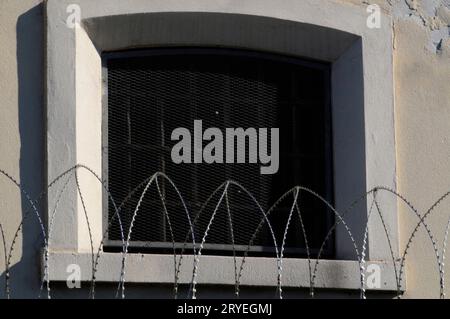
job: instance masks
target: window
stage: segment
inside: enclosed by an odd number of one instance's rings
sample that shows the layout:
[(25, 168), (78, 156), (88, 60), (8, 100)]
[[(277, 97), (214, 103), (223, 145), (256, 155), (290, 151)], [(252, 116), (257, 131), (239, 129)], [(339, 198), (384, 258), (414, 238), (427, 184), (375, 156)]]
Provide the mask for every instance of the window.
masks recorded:
[[(132, 216), (146, 185), (144, 181), (157, 172), (164, 172), (179, 189), (194, 222), (195, 242), (200, 242), (222, 193), (218, 191), (202, 210), (203, 205), (214, 191), (227, 180), (233, 180), (244, 186), (258, 201), (266, 212), (284, 194), (297, 185), (308, 187), (332, 202), (332, 178), (330, 110), (329, 95), (330, 77), (329, 64), (241, 50), (182, 48), (172, 48), (134, 52), (106, 54), (108, 93), (106, 133), (103, 141), (105, 174), (108, 178), (108, 187), (117, 204), (126, 203), (121, 210), (122, 226), (127, 234)], [(204, 130), (211, 127), (219, 128), (225, 134), (227, 128), (261, 129), (279, 128), (279, 158), (275, 174), (260, 174), (260, 162), (250, 162), (248, 151), (252, 146), (250, 138), (246, 138), (246, 158), (243, 163), (237, 163), (237, 142), (232, 145), (235, 159), (230, 164), (226, 153), (217, 163), (174, 163), (170, 155), (175, 142), (170, 139), (175, 128), (183, 127), (194, 133), (194, 121), (200, 121)], [(233, 247), (237, 251), (245, 251), (251, 243), (250, 251), (258, 255), (275, 252), (273, 238), (266, 222), (258, 207), (243, 190), (233, 184), (229, 187), (228, 198), (231, 220), (228, 216), (225, 200), (220, 206), (209, 231), (204, 248), (210, 253), (229, 254)], [(156, 184), (149, 190), (141, 204), (131, 235), (131, 249), (138, 251), (172, 248), (172, 240), (180, 248), (190, 237), (189, 222), (181, 201), (174, 188), (164, 179), (158, 179), (160, 190), (165, 200), (166, 215)], [(306, 231), (309, 247), (313, 252), (318, 250), (332, 224), (332, 212), (310, 195), (302, 192), (302, 199), (298, 201)], [(267, 217), (275, 234), (277, 245), (281, 245), (293, 198), (293, 194), (280, 203)], [(306, 249), (298, 215), (294, 213), (286, 244), (285, 255), (304, 256)], [(105, 228), (114, 217), (109, 233), (109, 248), (121, 248), (121, 233), (112, 202), (109, 203)], [(326, 245), (325, 257), (331, 257), (333, 241)], [(189, 154), (190, 162), (194, 162), (193, 154)], [(269, 153), (277, 150), (268, 146)], [(203, 141), (202, 149), (209, 142)]]
[[(75, 28), (66, 27), (67, 5), (64, 1), (48, 0), (46, 4), (46, 58), (47, 180), (51, 181), (62, 172), (77, 164), (84, 164), (106, 180), (108, 172), (102, 171), (106, 128), (102, 128), (103, 103), (108, 97), (102, 84), (102, 54), (140, 48), (196, 47), (221, 48), (236, 48), (293, 57), (298, 66), (303, 58), (323, 62), (314, 66), (328, 65), (330, 76), (331, 124), (331, 155), (324, 156), (333, 162), (333, 169), (323, 186), (328, 187), (336, 209), (341, 213), (367, 189), (382, 184), (396, 190), (396, 161), (392, 66), (392, 26), (389, 16), (382, 14), (380, 30), (366, 28), (367, 13), (364, 8), (327, 0), (304, 1), (286, 0), (282, 7), (277, 1), (249, 2), (244, 6), (234, 6), (222, 1), (145, 2), (136, 0), (108, 0), (108, 5), (92, 5), (92, 0), (76, 0), (82, 11), (82, 22)], [(98, 248), (105, 231), (103, 218), (108, 216), (101, 184), (87, 172), (79, 171), (79, 180), (84, 192), (83, 200), (91, 224), (87, 227), (83, 204), (74, 182), (68, 184), (63, 195), (53, 192), (48, 193), (48, 215), (56, 202), (61, 213), (55, 220), (50, 247), (50, 280), (67, 280), (67, 265), (74, 263), (81, 265), (83, 279), (90, 279), (90, 228), (94, 246)], [(336, 227), (333, 260), (322, 260), (318, 268), (316, 286), (337, 289), (360, 289), (359, 267), (353, 246), (345, 229)], [(127, 282), (144, 283), (173, 283), (173, 257), (169, 254), (141, 254), (131, 251), (127, 258)], [(382, 266), (382, 290), (397, 289), (389, 248), (379, 221), (372, 217), (368, 224), (366, 260)], [(202, 271), (197, 283), (234, 285), (233, 258), (220, 249), (219, 256), (201, 256)], [(276, 286), (276, 258), (247, 257), (241, 285)], [(309, 287), (308, 260), (301, 258), (288, 258), (283, 263), (283, 287)], [(97, 281), (117, 282), (123, 255), (113, 251), (102, 253)], [(366, 201), (345, 218), (357, 243), (362, 243), (370, 202)], [(394, 253), (398, 257), (397, 201), (385, 202), (385, 226), (389, 231)], [(178, 282), (189, 284), (192, 277), (193, 255), (186, 254)], [(294, 59), (280, 64), (293, 66)]]

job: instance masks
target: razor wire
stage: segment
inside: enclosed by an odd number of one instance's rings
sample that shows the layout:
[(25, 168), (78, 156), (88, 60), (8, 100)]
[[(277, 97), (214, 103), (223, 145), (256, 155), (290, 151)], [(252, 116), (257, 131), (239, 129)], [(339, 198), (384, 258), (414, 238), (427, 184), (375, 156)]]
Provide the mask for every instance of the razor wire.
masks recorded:
[[(178, 299), (181, 270), (185, 254), (193, 257), (192, 272), (187, 298), (197, 299), (198, 277), (203, 248), (221, 207), (225, 206), (229, 234), (231, 239), (234, 279), (234, 295), (239, 298), (247, 259), (251, 248), (263, 226), (268, 228), (273, 245), (276, 264), (276, 291), (279, 298), (283, 298), (283, 263), (288, 233), (296, 228), (300, 231), (305, 245), (308, 268), (309, 293), (311, 298), (315, 297), (316, 284), (319, 268), (326, 245), (336, 232), (338, 227), (342, 227), (351, 243), (351, 247), (359, 270), (358, 275), (360, 298), (366, 298), (366, 272), (369, 226), (374, 215), (378, 217), (386, 240), (393, 269), (397, 291), (396, 296), (401, 299), (406, 260), (419, 230), (423, 228), (431, 244), (436, 261), (436, 266), (439, 277), (439, 297), (445, 299), (445, 262), (450, 226), (450, 215), (446, 224), (441, 249), (427, 221), (429, 217), (450, 195), (450, 191), (444, 194), (421, 214), (410, 201), (396, 191), (388, 187), (377, 186), (364, 193), (352, 203), (341, 214), (326, 199), (307, 187), (296, 186), (285, 192), (272, 206), (265, 210), (252, 193), (237, 181), (227, 180), (216, 188), (196, 212), (190, 211), (180, 191), (172, 180), (165, 173), (157, 172), (150, 176), (128, 193), (118, 206), (106, 184), (95, 171), (84, 165), (79, 164), (72, 167), (54, 178), (34, 201), (26, 189), (9, 174), (0, 169), (0, 175), (19, 190), (29, 207), (23, 210), (22, 218), (15, 231), (9, 247), (6, 238), (6, 231), (4, 225), (0, 219), (0, 235), (4, 257), (5, 296), (9, 299), (11, 295), (11, 267), (15, 245), (23, 229), (24, 222), (33, 216), (38, 224), (43, 247), (43, 272), (38, 298), (45, 288), (47, 298), (51, 298), (51, 273), (50, 263), (53, 232), (56, 218), (63, 213), (59, 206), (71, 182), (75, 182), (75, 192), (81, 204), (82, 213), (89, 237), (91, 272), (90, 287), (90, 297), (95, 299), (95, 290), (99, 266), (105, 242), (112, 224), (117, 220), (122, 246), (120, 272), (115, 297), (125, 298), (126, 272), (131, 238), (136, 219), (141, 212), (141, 205), (151, 188), (155, 187), (163, 209), (163, 214), (169, 228), (173, 254), (173, 297)], [(229, 193), (230, 187), (236, 187), (252, 201), (260, 216), (259, 223), (253, 233), (241, 258), (237, 258)], [(407, 206), (406, 211), (413, 214), (417, 221), (406, 242), (405, 248), (397, 256), (379, 199), (381, 193), (389, 194)], [(114, 214), (108, 221), (98, 245), (94, 241), (93, 231), (88, 212), (90, 208), (85, 198), (85, 193), (79, 179), (79, 174), (81, 170), (94, 177), (95, 181), (100, 184), (114, 210)], [(331, 226), (321, 244), (316, 257), (312, 256), (300, 203), (305, 193), (319, 201), (334, 218), (335, 222)], [(167, 207), (166, 198), (160, 187), (160, 179), (168, 182), (175, 192), (183, 208), (189, 227), (181, 251), (177, 254), (171, 220), (171, 214)], [(356, 210), (357, 205), (365, 203), (371, 199), (367, 214), (366, 225), (359, 225), (364, 232), (360, 248), (346, 218)], [(279, 246), (269, 218), (275, 211), (282, 201), (287, 200), (292, 195), (292, 201)], [(199, 217), (219, 193), (219, 199), (215, 204), (203, 234), (197, 239), (194, 229)], [(133, 211), (128, 229), (124, 229), (121, 214), (123, 207), (137, 194), (139, 199)], [(51, 190), (56, 193), (54, 203), (46, 203), (45, 199)], [(192, 243), (192, 252), (186, 253), (189, 241)], [(48, 204), (44, 214), (39, 208)], [(298, 216), (298, 224), (293, 222), (293, 216)], [(46, 224), (43, 217), (49, 216)]]

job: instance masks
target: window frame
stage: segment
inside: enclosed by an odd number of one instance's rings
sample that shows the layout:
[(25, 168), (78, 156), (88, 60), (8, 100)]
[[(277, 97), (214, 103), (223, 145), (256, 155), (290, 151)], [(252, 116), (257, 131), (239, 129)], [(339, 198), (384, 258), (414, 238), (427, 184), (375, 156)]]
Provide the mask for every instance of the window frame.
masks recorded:
[[(47, 180), (51, 181), (62, 172), (79, 163), (92, 167), (96, 172), (101, 172), (101, 147), (84, 144), (92, 137), (101, 143), (101, 134), (88, 135), (99, 127), (95, 117), (101, 116), (101, 52), (160, 45), (203, 45), (226, 46), (266, 51), (332, 62), (332, 92), (333, 108), (338, 105), (337, 112), (333, 112), (333, 138), (335, 169), (336, 208), (340, 211), (365, 190), (382, 184), (396, 190), (396, 163), (393, 86), (392, 21), (388, 15), (381, 13), (381, 25), (379, 29), (369, 29), (366, 24), (367, 14), (364, 6), (356, 6), (325, 0), (288, 1), (282, 6), (271, 0), (246, 1), (247, 6), (237, 7), (224, 0), (170, 2), (158, 1), (145, 3), (137, 0), (97, 0), (95, 4), (88, 0), (47, 0), (46, 5), (46, 76), (47, 138)], [(86, 224), (81, 202), (74, 184), (69, 186), (58, 208), (66, 213), (55, 221), (53, 238), (49, 245), (51, 268), (56, 270), (49, 273), (49, 280), (65, 280), (65, 265), (75, 260), (82, 264), (90, 260)], [(337, 260), (320, 262), (318, 277), (322, 282), (315, 287), (339, 289), (360, 289), (354, 279), (359, 273), (358, 263), (353, 260), (351, 246), (340, 242), (346, 234), (337, 228)], [(397, 290), (392, 264), (382, 228), (372, 218), (368, 224), (367, 263), (378, 263), (383, 269), (381, 290)], [(150, 269), (171, 269), (164, 256), (154, 255), (151, 261), (140, 255), (131, 254), (127, 259), (135, 262), (156, 263), (143, 275), (138, 268), (126, 274), (132, 278), (131, 282), (165, 282), (173, 274), (155, 273)], [(308, 269), (304, 259), (293, 259), (282, 268), (294, 277), (286, 279), (283, 285), (295, 287), (308, 287), (308, 280), (301, 275)], [(275, 285), (271, 278), (277, 275), (269, 270), (275, 261), (269, 258), (264, 261), (252, 261), (258, 276), (242, 281), (249, 285)], [(94, 212), (101, 211), (101, 186), (90, 189), (91, 196), (85, 199), (94, 207), (88, 214), (94, 224), (94, 239), (101, 237), (102, 217)], [(394, 255), (398, 257), (397, 199), (388, 203), (389, 214), (385, 220), (394, 248)], [(74, 3), (81, 7), (81, 23), (74, 28), (67, 27), (67, 6)], [(199, 278), (199, 283), (235, 284), (231, 278), (214, 278), (214, 272)], [(354, 214), (346, 220), (353, 230), (367, 217), (368, 207), (363, 207), (362, 214)], [(348, 152), (352, 153), (352, 146), (363, 143), (363, 147), (356, 151), (358, 166), (350, 165)], [(104, 253), (104, 257), (113, 269), (120, 260), (120, 255)], [(117, 281), (108, 271), (99, 270), (98, 281)], [(210, 258), (203, 256), (204, 263), (228, 264), (228, 258)], [(49, 215), (58, 195), (51, 190), (47, 197)], [(346, 116), (354, 117), (356, 112), (360, 118), (349, 126)], [(198, 32), (199, 23), (209, 25)], [(337, 273), (349, 280), (336, 280)], [(89, 278), (89, 265), (83, 273)], [(357, 133), (352, 135), (355, 140), (349, 137), (350, 130)]]

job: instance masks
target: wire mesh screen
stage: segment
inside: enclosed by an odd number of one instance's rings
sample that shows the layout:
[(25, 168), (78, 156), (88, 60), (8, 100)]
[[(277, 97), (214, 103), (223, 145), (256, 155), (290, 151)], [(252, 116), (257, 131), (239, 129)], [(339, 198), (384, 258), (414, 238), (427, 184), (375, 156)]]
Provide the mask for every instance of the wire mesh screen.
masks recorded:
[[(109, 189), (117, 204), (121, 204), (120, 216), (123, 229), (127, 232), (135, 209), (140, 204), (131, 235), (131, 247), (139, 250), (188, 246), (192, 228), (195, 237), (201, 239), (209, 225), (208, 236), (205, 242), (205, 249), (214, 252), (226, 253), (232, 250), (242, 251), (249, 246), (253, 253), (271, 253), (274, 247), (274, 239), (269, 230), (270, 223), (277, 242), (281, 243), (292, 200), (288, 198), (267, 216), (268, 223), (250, 197), (239, 188), (229, 187), (225, 204), (216, 207), (221, 193), (213, 193), (225, 180), (232, 180), (244, 185), (266, 211), (284, 193), (296, 185), (306, 185), (332, 202), (330, 149), (329, 79), (328, 66), (251, 52), (204, 49), (173, 49), (151, 50), (138, 54), (110, 54), (106, 56), (108, 96), (104, 145), (104, 163)], [(279, 169), (276, 174), (262, 176), (259, 163), (215, 163), (175, 164), (171, 158), (171, 150), (176, 142), (171, 140), (172, 131), (180, 127), (188, 129), (194, 135), (194, 120), (202, 120), (203, 131), (210, 127), (219, 128), (224, 132), (228, 128), (279, 128)], [(310, 249), (318, 249), (333, 223), (325, 206), (306, 196), (299, 201)], [(306, 247), (300, 228), (287, 234), (285, 254), (302, 255)], [(182, 200), (172, 184), (162, 179), (141, 198), (146, 179), (156, 172), (163, 172), (173, 181), (182, 196)], [(112, 220), (108, 235), (108, 246), (113, 247), (121, 239), (119, 222)], [(110, 221), (114, 214), (114, 208), (109, 201), (108, 214)], [(213, 223), (209, 226), (212, 212), (218, 209)], [(332, 254), (332, 240), (325, 249)], [(293, 222), (298, 223), (298, 215), (292, 215)], [(184, 204), (188, 209), (189, 219)]]

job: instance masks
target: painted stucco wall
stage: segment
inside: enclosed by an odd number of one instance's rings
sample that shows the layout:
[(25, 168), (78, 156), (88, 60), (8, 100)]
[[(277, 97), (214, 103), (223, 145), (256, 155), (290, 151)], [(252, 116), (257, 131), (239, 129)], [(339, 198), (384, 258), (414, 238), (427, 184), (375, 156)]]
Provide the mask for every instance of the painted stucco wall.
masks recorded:
[[(41, 192), (44, 182), (44, 138), (43, 115), (43, 61), (43, 15), (41, 1), (37, 0), (1, 0), (0, 5), (0, 96), (1, 103), (0, 122), (0, 167), (29, 189), (30, 197), (36, 197)], [(16, 289), (21, 297), (35, 298), (39, 284), (37, 273), (39, 265), (39, 234), (37, 224), (27, 224), (23, 233), (18, 239), (11, 269), (16, 274), (12, 289)], [(23, 215), (22, 206), (25, 206), (24, 197), (4, 178), (0, 178), (0, 219), (4, 229), (7, 243), (11, 241)], [(4, 286), (4, 262), (0, 267), (0, 284)], [(0, 258), (4, 260), (3, 248), (0, 253)], [(4, 289), (1, 289), (0, 296), (4, 297)]]
[[(398, 183), (400, 192), (412, 201), (421, 212), (429, 209), (431, 205), (450, 189), (450, 41), (450, 1), (428, 1), (407, 1), (408, 8), (403, 4), (396, 7), (394, 13), (396, 17), (395, 30), (395, 91), (397, 155), (398, 167)], [(408, 287), (407, 296), (422, 297), (437, 297), (438, 273), (432, 247), (423, 230), (415, 239), (407, 265)], [(448, 198), (427, 220), (441, 250), (449, 212), (450, 202)], [(399, 222), (402, 244), (402, 248), (417, 221), (404, 211)], [(450, 279), (447, 268), (446, 281)]]
[[(399, 192), (411, 201), (421, 213), (425, 212), (438, 198), (450, 190), (450, 0), (378, 0), (374, 1), (354, 0), (339, 0), (350, 5), (365, 6), (372, 3), (379, 4), (386, 12), (394, 17), (394, 44), (395, 120), (398, 176), (397, 181)], [(36, 198), (45, 184), (44, 177), (45, 163), (43, 107), (44, 34), (43, 7), (40, 0), (0, 0), (0, 168), (10, 174), (28, 190), (31, 198)], [(17, 241), (11, 269), (13, 297), (36, 297), (39, 286), (39, 229), (37, 224), (30, 222), (24, 224), (24, 229)], [(420, 229), (407, 256), (406, 270), (407, 284), (406, 297), (439, 297), (439, 279), (434, 251), (425, 231)], [(10, 243), (24, 213), (22, 209), (27, 200), (3, 176), (0, 180), (0, 220), (5, 231), (6, 242)], [(437, 245), (441, 249), (450, 208), (449, 198), (426, 219)], [(404, 249), (409, 236), (418, 220), (404, 205), (400, 205), (399, 225), (400, 229), (400, 248)], [(0, 263), (0, 274), (5, 267)], [(0, 278), (1, 287), (4, 279), (3, 274)], [(140, 290), (135, 288), (134, 293), (139, 294)], [(0, 261), (4, 252), (0, 250)], [(445, 278), (450, 282), (450, 275)]]

